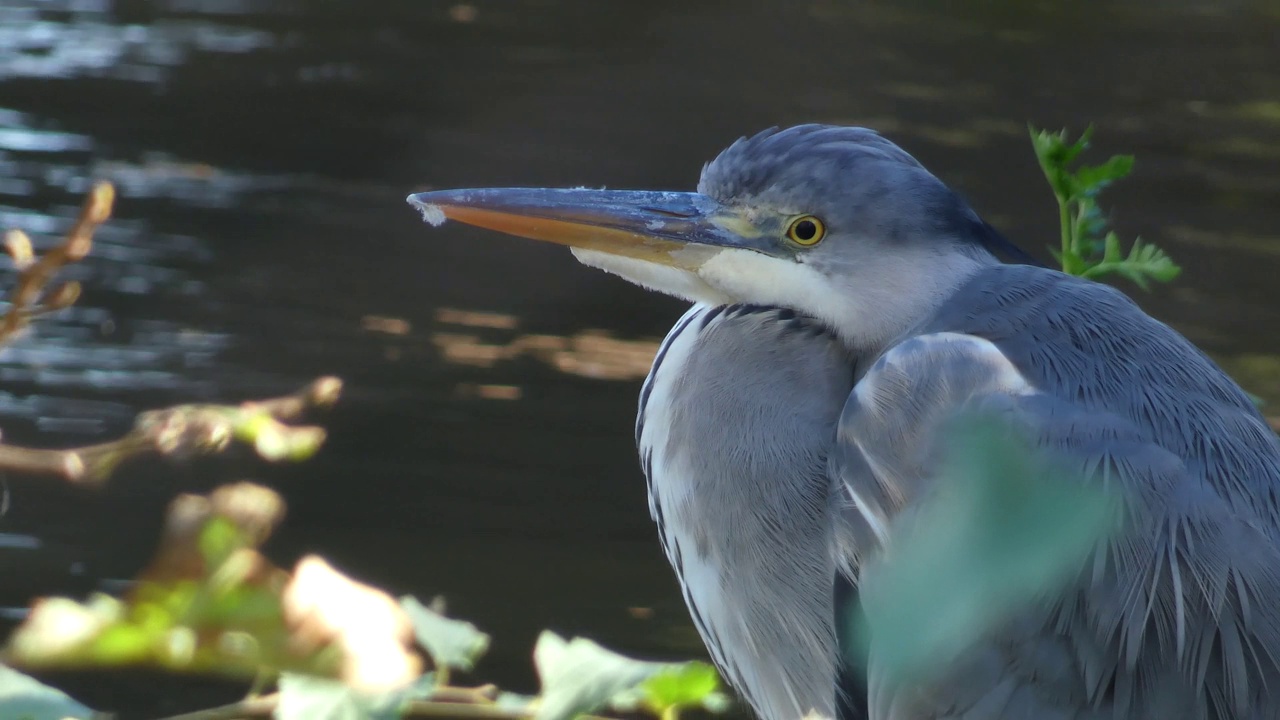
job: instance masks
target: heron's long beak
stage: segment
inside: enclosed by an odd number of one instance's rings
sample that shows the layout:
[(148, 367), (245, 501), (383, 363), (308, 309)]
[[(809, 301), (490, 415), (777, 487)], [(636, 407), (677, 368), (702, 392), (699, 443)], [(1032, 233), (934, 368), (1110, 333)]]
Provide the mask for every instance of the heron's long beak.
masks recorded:
[(428, 192), (408, 196), (407, 201), (422, 211), (425, 219), (437, 225), (446, 218), (509, 234), (694, 270), (721, 247), (744, 247), (758, 233), (737, 213), (713, 199), (697, 193), (571, 189), (492, 188)]

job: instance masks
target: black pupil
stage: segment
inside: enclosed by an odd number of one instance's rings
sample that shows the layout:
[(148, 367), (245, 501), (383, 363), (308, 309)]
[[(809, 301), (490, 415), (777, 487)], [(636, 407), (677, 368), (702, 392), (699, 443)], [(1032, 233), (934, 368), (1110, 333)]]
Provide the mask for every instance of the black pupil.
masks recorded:
[(795, 225), (794, 230), (794, 236), (798, 239), (804, 241), (812, 240), (817, 234), (817, 226), (812, 220), (802, 220)]

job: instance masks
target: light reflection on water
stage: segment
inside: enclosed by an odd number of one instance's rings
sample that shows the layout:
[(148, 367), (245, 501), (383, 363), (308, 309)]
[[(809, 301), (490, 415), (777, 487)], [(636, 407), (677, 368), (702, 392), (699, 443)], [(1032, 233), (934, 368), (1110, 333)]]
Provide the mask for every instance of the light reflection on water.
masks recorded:
[[(69, 0), (65, 2), (46, 2), (0, 8), (0, 80), (15, 78), (69, 79), (84, 75), (113, 78), (146, 83), (160, 83), (166, 79), (168, 69), (182, 65), (195, 53), (242, 53), (271, 47), (276, 42), (273, 33), (236, 27), (209, 21), (161, 21), (150, 24), (120, 24), (114, 21), (111, 2)], [(49, 20), (52, 13), (64, 13), (69, 16), (62, 20)], [(199, 7), (174, 7), (176, 11), (201, 11)]]
[[(440, 357), (443, 362), (490, 369), (500, 362), (512, 362), (524, 357), (532, 357), (563, 373), (599, 380), (639, 380), (647, 375), (660, 343), (658, 338), (632, 340), (618, 339), (606, 330), (588, 329), (566, 336), (543, 334), (516, 334), (516, 316), (451, 308), (439, 308), (436, 317), (438, 323), (472, 329), (469, 333), (446, 328), (432, 333), (431, 341), (440, 350)], [(488, 337), (482, 337), (475, 329), (488, 331)]]

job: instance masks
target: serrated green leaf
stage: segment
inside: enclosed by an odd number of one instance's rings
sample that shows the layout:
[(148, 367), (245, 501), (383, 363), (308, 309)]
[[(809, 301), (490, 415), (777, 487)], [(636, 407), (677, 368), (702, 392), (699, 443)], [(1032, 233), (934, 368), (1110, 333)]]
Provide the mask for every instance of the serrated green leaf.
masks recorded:
[(62, 720), (69, 718), (88, 720), (95, 715), (94, 711), (73, 699), (61, 691), (41, 683), (33, 678), (6, 666), (0, 665), (0, 713), (7, 720)]
[(1104, 253), (1103, 258), (1104, 262), (1119, 262), (1123, 257), (1118, 237), (1114, 232), (1110, 232), (1105, 236), (1104, 243)]
[[(654, 712), (660, 716), (671, 708), (681, 708), (706, 707), (706, 702), (709, 697), (720, 692), (720, 676), (714, 667), (701, 662), (689, 662), (680, 666), (657, 673), (643, 682), (640, 686), (646, 705)], [(713, 700), (711, 704), (716, 707), (720, 705)]]
[(1075, 179), (1082, 193), (1095, 194), (1103, 189), (1108, 185), (1129, 175), (1133, 168), (1135, 160), (1133, 155), (1115, 155), (1100, 165), (1092, 166), (1084, 166), (1078, 169), (1075, 174)]
[(1064, 132), (1055, 134), (1030, 128), (1031, 136), (1034, 150), (1041, 168), (1054, 192), (1060, 196), (1068, 196), (1071, 192), (1069, 174), (1064, 170), (1068, 161), (1067, 156), (1070, 151), (1063, 143)]
[(400, 598), (400, 603), (412, 622), (416, 639), (432, 658), (436, 666), (468, 671), (474, 668), (475, 663), (487, 652), (491, 638), (470, 623), (446, 617), (428, 608), (411, 595)]
[(1088, 148), (1093, 129), (1091, 125), (1075, 143), (1066, 143), (1066, 130), (1055, 134), (1029, 128), (1036, 156), (1059, 204), (1061, 240), (1059, 249), (1052, 251), (1064, 273), (1095, 279), (1110, 274), (1118, 274), (1146, 290), (1151, 280), (1168, 282), (1180, 274), (1180, 269), (1159, 249), (1136, 240), (1128, 256), (1123, 255), (1119, 238), (1106, 229), (1107, 222), (1096, 201), (1098, 194), (1111, 183), (1130, 175), (1135, 159), (1130, 155), (1116, 155), (1097, 166), (1084, 166), (1073, 172), (1067, 168)]
[(1003, 422), (986, 416), (970, 416), (950, 427), (941, 476), (934, 479), (935, 487), (895, 529), (891, 560), (867, 566), (862, 594), (867, 620), (855, 622), (855, 635), (872, 648), (877, 669), (905, 680), (925, 676), (949, 662), (964, 647), (1000, 624), (1023, 604), (1044, 593), (1054, 593), (1117, 526), (1118, 502), (1102, 489), (1060, 469), (1035, 451), (1030, 443), (1011, 436)]
[(650, 677), (678, 666), (668, 663), (641, 661), (612, 652), (587, 639), (578, 638), (568, 641), (549, 631), (544, 631), (539, 637), (534, 650), (534, 661), (541, 683), (541, 697), (534, 720), (570, 720), (580, 714), (591, 712), (612, 702), (615, 697), (626, 695)]
[(1162, 250), (1150, 244), (1145, 244), (1138, 238), (1127, 256), (1116, 258), (1107, 257), (1081, 274), (1085, 277), (1094, 278), (1110, 273), (1118, 274), (1133, 282), (1144, 290), (1149, 289), (1149, 281), (1169, 282), (1178, 276), (1182, 270)]
[(280, 700), (272, 716), (277, 720), (398, 720), (406, 696), (404, 691), (375, 696), (364, 695), (339, 682), (310, 676), (286, 673), (281, 676), (279, 683)]

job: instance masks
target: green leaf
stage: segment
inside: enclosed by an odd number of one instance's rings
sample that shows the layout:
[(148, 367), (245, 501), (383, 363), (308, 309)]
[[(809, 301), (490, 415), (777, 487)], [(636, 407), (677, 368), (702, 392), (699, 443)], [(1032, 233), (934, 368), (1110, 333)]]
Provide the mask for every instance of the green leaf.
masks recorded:
[(1132, 155), (1116, 155), (1097, 166), (1083, 166), (1073, 172), (1068, 168), (1088, 147), (1093, 127), (1088, 128), (1075, 143), (1066, 143), (1066, 131), (1050, 133), (1029, 126), (1034, 152), (1059, 204), (1061, 247), (1052, 252), (1065, 273), (1095, 279), (1108, 274), (1117, 274), (1130, 280), (1143, 289), (1147, 289), (1150, 281), (1169, 282), (1181, 271), (1159, 248), (1136, 241), (1128, 256), (1122, 256), (1119, 238), (1106, 230), (1106, 220), (1096, 201), (1097, 196), (1113, 182), (1129, 175), (1135, 165)]
[(300, 461), (307, 459), (317, 452), (326, 439), (325, 430), (317, 427), (299, 427), (283, 424), (265, 410), (237, 410), (224, 416), (231, 426), (234, 436), (241, 441), (252, 445), (262, 458), (274, 462), (283, 460)]
[(635, 660), (610, 651), (587, 639), (577, 638), (568, 641), (549, 631), (544, 631), (539, 637), (534, 650), (534, 661), (541, 683), (541, 698), (534, 720), (567, 720), (610, 704), (616, 696), (625, 701), (627, 695), (648, 679), (662, 672), (679, 668), (674, 664)]
[(41, 683), (33, 678), (0, 664), (0, 709), (5, 720), (61, 720), (68, 718), (87, 720), (95, 716), (94, 711), (74, 700), (61, 691)]
[(406, 697), (405, 691), (376, 696), (364, 695), (339, 682), (310, 676), (284, 673), (279, 680), (280, 700), (273, 714), (274, 720), (397, 720)]
[(1119, 262), (1123, 257), (1118, 236), (1113, 232), (1108, 232), (1104, 239), (1103, 263), (1114, 262)]
[(854, 634), (871, 647), (877, 669), (905, 681), (927, 676), (1034, 598), (1054, 592), (1073, 575), (1116, 526), (1118, 505), (1109, 493), (1050, 462), (995, 418), (966, 416), (949, 431), (942, 476), (935, 478), (933, 489), (894, 530), (892, 552), (865, 569), (863, 595), (867, 619), (856, 623)]
[(1095, 194), (1114, 181), (1122, 179), (1131, 173), (1135, 160), (1132, 155), (1115, 155), (1100, 165), (1081, 167), (1075, 174), (1076, 183), (1083, 193)]
[[(278, 495), (265, 488), (242, 483), (216, 489), (209, 497), (181, 496), (171, 505), (162, 547), (122, 601), (98, 593), (83, 604), (63, 597), (39, 600), (7, 641), (6, 654), (15, 663), (28, 668), (150, 666), (172, 671), (207, 673), (249, 678), (264, 672), (287, 671), (332, 677), (366, 660), (365, 645), (348, 643), (348, 635), (360, 635), (362, 641), (385, 642), (382, 650), (408, 652), (392, 623), (361, 624), (369, 617), (362, 607), (391, 612), (402, 622), (401, 610), (383, 593), (350, 580), (316, 557), (304, 558), (293, 575), (275, 566), (256, 551), (284, 510)], [(291, 610), (304, 621), (285, 620)], [(407, 676), (413, 672), (408, 664), (401, 666)]]
[(1130, 280), (1144, 290), (1149, 289), (1149, 281), (1169, 282), (1178, 276), (1182, 270), (1162, 250), (1150, 244), (1145, 244), (1138, 238), (1127, 256), (1120, 256), (1119, 242), (1113, 233), (1107, 236), (1108, 252), (1102, 261), (1088, 268), (1081, 276), (1095, 278), (1110, 273), (1118, 274)]
[(1032, 129), (1031, 134), (1034, 148), (1040, 165), (1050, 185), (1058, 196), (1065, 197), (1071, 195), (1070, 178), (1065, 169), (1066, 165), (1070, 160), (1066, 158), (1071, 151), (1063, 144), (1063, 133), (1055, 134)]
[[(150, 656), (158, 634), (136, 626), (124, 624), (118, 624), (107, 628), (95, 639), (88, 649), (94, 663), (109, 666), (115, 666), (145, 661)], [(74, 663), (75, 659), (68, 659), (68, 663)]]
[(428, 652), (436, 666), (468, 671), (472, 670), (476, 662), (487, 652), (491, 638), (470, 623), (446, 617), (425, 606), (412, 596), (400, 597), (400, 603), (412, 622), (417, 642)]
[(242, 531), (230, 519), (215, 516), (209, 519), (200, 530), (197, 537), (197, 541), (200, 552), (208, 568), (213, 569), (225, 562), (228, 557), (237, 550), (249, 544)]
[(724, 694), (720, 692), (720, 676), (713, 666), (701, 662), (689, 662), (680, 666), (657, 673), (643, 682), (640, 687), (646, 704), (655, 714), (662, 715), (672, 708), (703, 708), (716, 712), (726, 706)]

